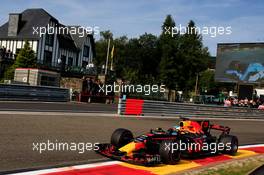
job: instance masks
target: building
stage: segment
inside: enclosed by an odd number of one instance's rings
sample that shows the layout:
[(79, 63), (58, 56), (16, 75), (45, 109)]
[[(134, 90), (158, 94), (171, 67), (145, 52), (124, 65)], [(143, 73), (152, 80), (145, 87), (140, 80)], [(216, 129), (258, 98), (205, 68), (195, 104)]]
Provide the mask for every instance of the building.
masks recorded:
[(60, 74), (56, 72), (52, 71), (43, 70), (34, 68), (17, 68), (15, 71), (14, 80), (14, 84), (25, 84), (33, 86), (55, 86), (59, 87), (60, 85)]
[[(5, 54), (0, 55), (1, 60), (15, 59), (20, 49), (23, 48), (25, 42), (29, 41), (31, 47), (35, 52), (39, 68), (67, 72), (71, 71), (77, 73), (84, 70), (93, 63), (93, 59), (95, 56), (95, 47), (93, 33), (86, 32), (81, 37), (80, 33), (72, 33), (67, 29), (74, 29), (78, 30), (81, 26), (65, 26), (43, 9), (28, 9), (20, 13), (9, 13), (9, 21), (8, 21), (0, 27), (0, 47), (2, 51), (4, 50)], [(45, 29), (46, 31), (44, 35), (41, 31)]]

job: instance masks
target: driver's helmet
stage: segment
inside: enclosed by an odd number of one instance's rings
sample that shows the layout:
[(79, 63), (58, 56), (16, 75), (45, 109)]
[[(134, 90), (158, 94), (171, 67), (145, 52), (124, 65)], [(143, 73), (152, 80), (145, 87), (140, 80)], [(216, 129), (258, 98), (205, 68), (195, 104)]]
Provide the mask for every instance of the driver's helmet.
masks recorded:
[(157, 128), (153, 130), (150, 131), (154, 134), (165, 134), (166, 132), (161, 128)]
[(180, 123), (180, 127), (179, 131), (181, 132), (197, 134), (203, 134), (202, 126), (196, 121), (187, 120), (185, 121), (181, 121)]

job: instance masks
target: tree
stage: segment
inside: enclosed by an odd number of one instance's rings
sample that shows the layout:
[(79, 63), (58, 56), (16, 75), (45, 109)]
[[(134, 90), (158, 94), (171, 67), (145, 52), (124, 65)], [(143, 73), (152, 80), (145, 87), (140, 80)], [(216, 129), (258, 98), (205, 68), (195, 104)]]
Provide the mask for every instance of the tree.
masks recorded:
[(185, 91), (185, 95), (191, 90), (194, 88), (195, 84), (196, 76), (201, 72), (207, 69), (209, 58), (209, 54), (208, 49), (207, 47), (203, 47), (202, 40), (202, 35), (198, 34), (196, 30), (195, 23), (191, 20), (189, 23), (185, 34), (181, 36), (180, 43), (179, 55), (181, 62), (181, 66), (179, 69), (179, 78), (178, 80), (180, 89), (182, 89)]
[(216, 84), (214, 78), (215, 73), (214, 70), (212, 70), (208, 69), (200, 73), (199, 83), (199, 87), (202, 92), (206, 92), (204, 91), (210, 92), (214, 90), (215, 90), (216, 86)]
[(124, 62), (122, 70), (122, 78), (124, 78), (126, 80), (131, 82), (132, 83), (139, 83), (142, 75), (142, 71), (143, 67), (142, 61), (140, 56), (141, 52), (140, 44), (138, 39), (136, 38), (131, 38), (126, 45), (124, 58)]
[(131, 82), (131, 83), (150, 84), (156, 84), (163, 83), (169, 90), (169, 100), (171, 95), (171, 90), (179, 90), (184, 91), (186, 95), (187, 93), (194, 89), (196, 77), (202, 72), (207, 69), (209, 54), (208, 49), (202, 45), (202, 36), (198, 33), (196, 31), (195, 23), (192, 21), (188, 22), (187, 33), (182, 35), (177, 31), (174, 30), (176, 25), (171, 15), (167, 15), (162, 26), (162, 32), (159, 37), (146, 33), (136, 38), (129, 39), (125, 36), (120, 37), (113, 39), (113, 34), (109, 31), (101, 32), (101, 36), (100, 40), (96, 42), (96, 53), (97, 51), (96, 65), (100, 67), (101, 65), (105, 64), (108, 38), (112, 39), (110, 49), (113, 45), (115, 46), (114, 59), (114, 70), (117, 78), (121, 78)]
[(35, 68), (36, 66), (36, 60), (37, 62), (36, 57), (34, 51), (32, 50), (28, 41), (27, 40), (23, 48), (23, 49), (20, 50), (15, 61), (14, 65), (17, 69), (18, 67), (25, 68)]
[(126, 60), (126, 53), (128, 41), (129, 41), (127, 37), (125, 36), (120, 36), (122, 37), (115, 38), (113, 42), (113, 43), (115, 47), (113, 60), (114, 64), (114, 70), (116, 74), (117, 78), (124, 78), (123, 74), (124, 70), (124, 68)]
[[(162, 26), (162, 34), (160, 35), (159, 42), (159, 50), (161, 54), (161, 60), (159, 66), (160, 67), (159, 71), (159, 75), (161, 83), (165, 84), (166, 86), (169, 90), (168, 98), (170, 99), (171, 94), (171, 90), (176, 89), (178, 76), (178, 68), (177, 70), (179, 60), (178, 60), (177, 56), (178, 50), (178, 42), (179, 36), (178, 34), (174, 35), (171, 35), (171, 30), (175, 27), (175, 23), (171, 15), (167, 15), (167, 16)], [(169, 28), (170, 32), (168, 33), (167, 31)]]
[(100, 32), (100, 38), (96, 43), (96, 53), (95, 66), (96, 64), (97, 68), (101, 68), (101, 66), (105, 64), (107, 53), (108, 43), (108, 39), (110, 39), (112, 43), (113, 38), (113, 34), (108, 30), (106, 31), (104, 31)]
[(113, 33), (109, 30), (105, 31), (101, 31), (100, 33), (101, 37), (103, 37), (104, 40), (108, 40), (109, 39), (113, 40)]
[(28, 41), (27, 40), (24, 46), (19, 52), (13, 65), (8, 68), (4, 75), (5, 79), (13, 79), (14, 77), (14, 72), (16, 68), (35, 68), (36, 66), (36, 57), (34, 51), (32, 50)]
[(124, 49), (123, 58), (119, 61), (118, 65), (120, 69), (122, 69), (121, 73), (121, 77), (133, 83), (148, 84), (153, 84), (157, 78), (158, 74), (158, 68), (160, 60), (159, 54), (157, 51), (157, 47), (158, 39), (155, 35), (145, 33), (138, 38), (131, 38), (126, 44), (125, 42)]
[[(113, 62), (114, 62), (114, 69), (116, 77), (119, 78), (124, 79), (133, 83), (153, 83), (157, 79), (158, 73), (158, 66), (160, 61), (160, 57), (157, 48), (158, 39), (155, 35), (145, 33), (138, 38), (133, 38), (129, 39), (125, 36), (118, 37), (112, 40), (111, 39), (111, 44), (110, 49), (115, 46)], [(104, 31), (106, 32), (101, 32), (101, 36), (100, 40), (96, 42), (96, 52), (97, 50), (96, 65), (99, 67), (105, 64), (107, 45), (107, 37), (113, 38), (113, 36), (110, 31)]]
[(142, 81), (149, 81), (144, 83), (155, 83), (152, 81), (156, 81), (158, 77), (158, 73), (160, 60), (160, 52), (158, 52), (158, 38), (154, 35), (146, 33), (139, 37), (140, 51), (140, 60), (142, 63), (142, 71), (141, 69), (142, 75)]

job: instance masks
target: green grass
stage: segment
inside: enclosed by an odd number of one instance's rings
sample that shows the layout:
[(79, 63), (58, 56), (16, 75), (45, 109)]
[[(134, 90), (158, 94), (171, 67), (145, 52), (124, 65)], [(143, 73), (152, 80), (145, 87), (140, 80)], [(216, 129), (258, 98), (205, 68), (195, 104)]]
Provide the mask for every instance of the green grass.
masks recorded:
[(250, 162), (246, 162), (238, 165), (235, 163), (232, 165), (228, 165), (224, 167), (221, 167), (216, 170), (212, 168), (205, 170), (198, 174), (199, 175), (246, 175), (251, 171), (259, 166), (263, 164), (263, 162), (259, 161), (252, 161)]

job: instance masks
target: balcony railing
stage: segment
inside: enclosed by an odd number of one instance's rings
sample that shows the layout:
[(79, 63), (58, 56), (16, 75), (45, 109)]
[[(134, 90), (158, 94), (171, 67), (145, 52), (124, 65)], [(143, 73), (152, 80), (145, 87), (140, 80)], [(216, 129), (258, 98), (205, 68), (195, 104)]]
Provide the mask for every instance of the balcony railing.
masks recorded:
[(57, 62), (53, 62), (47, 63), (42, 61), (38, 61), (37, 64), (37, 68), (41, 69), (50, 70), (54, 71), (59, 72), (64, 75), (71, 76), (77, 76), (92, 75), (96, 75), (97, 73), (97, 71), (95, 67), (86, 68), (77, 66), (73, 66), (65, 64), (58, 64)]

